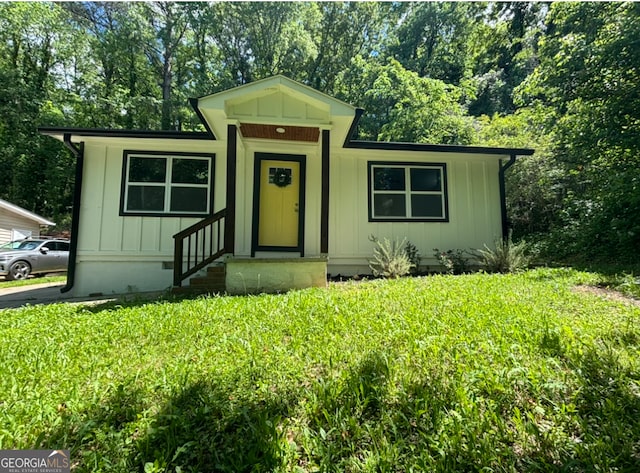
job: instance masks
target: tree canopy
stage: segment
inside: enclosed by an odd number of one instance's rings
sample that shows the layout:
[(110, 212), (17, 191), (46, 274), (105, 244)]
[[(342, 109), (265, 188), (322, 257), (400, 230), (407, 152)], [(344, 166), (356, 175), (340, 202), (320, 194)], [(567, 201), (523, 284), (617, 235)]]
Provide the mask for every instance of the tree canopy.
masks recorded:
[(640, 249), (640, 91), (640, 5), (636, 3), (444, 2), (152, 2), (7, 2), (0, 5), (0, 197), (62, 222), (69, 217), (73, 184), (71, 155), (59, 144), (37, 134), (37, 125), (182, 130), (203, 129), (186, 100), (281, 73), (366, 110), (360, 127), (361, 139), (534, 147), (538, 151), (509, 170), (509, 207), (515, 235), (545, 240), (556, 256), (583, 253), (601, 257), (634, 258)]

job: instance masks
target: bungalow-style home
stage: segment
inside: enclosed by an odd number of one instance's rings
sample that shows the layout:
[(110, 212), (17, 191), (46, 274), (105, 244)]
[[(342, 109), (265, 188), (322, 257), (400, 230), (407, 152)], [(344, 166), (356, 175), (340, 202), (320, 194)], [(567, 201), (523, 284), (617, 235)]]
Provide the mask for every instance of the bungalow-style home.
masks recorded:
[[(39, 132), (59, 139), (77, 156), (76, 183), (68, 285), (63, 289), (79, 295), (161, 290), (170, 287), (216, 284), (232, 293), (281, 290), (326, 284), (327, 273), (345, 275), (368, 272), (374, 244), (367, 237), (408, 239), (427, 257), (434, 249), (474, 248), (489, 244), (506, 231), (504, 173), (520, 155), (531, 155), (534, 150), (390, 142), (372, 142), (353, 139), (362, 110), (282, 76), (276, 76), (190, 101), (206, 132), (83, 129), (42, 127)], [(427, 258), (424, 264), (437, 264)]]
[(44, 218), (21, 207), (0, 198), (0, 246), (11, 241), (26, 238), (39, 236), (41, 226), (54, 226), (55, 223)]

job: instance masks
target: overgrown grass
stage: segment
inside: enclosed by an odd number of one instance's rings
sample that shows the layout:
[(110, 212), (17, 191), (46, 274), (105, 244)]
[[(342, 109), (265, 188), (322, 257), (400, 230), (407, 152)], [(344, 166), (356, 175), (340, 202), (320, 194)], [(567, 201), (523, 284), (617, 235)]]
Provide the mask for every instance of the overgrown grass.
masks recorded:
[(27, 279), (10, 281), (0, 278), (0, 289), (14, 287), (33, 285), (47, 283), (55, 283), (59, 282), (61, 283), (65, 282), (67, 278), (66, 274), (64, 275), (59, 275), (40, 277), (32, 277)]
[(629, 297), (640, 299), (640, 263), (622, 265), (607, 263), (593, 263), (587, 264), (583, 263), (573, 266), (585, 271), (590, 271), (598, 275), (594, 284), (616, 290)]
[(100, 309), (59, 304), (4, 311), (0, 323), (0, 448), (71, 448), (75, 471), (296, 471), (300, 472), (447, 471), (639, 471), (640, 458), (640, 308), (571, 290), (574, 284), (598, 282), (598, 275), (563, 269), (540, 269), (515, 275), (436, 276), (343, 284), (279, 295), (207, 298)]

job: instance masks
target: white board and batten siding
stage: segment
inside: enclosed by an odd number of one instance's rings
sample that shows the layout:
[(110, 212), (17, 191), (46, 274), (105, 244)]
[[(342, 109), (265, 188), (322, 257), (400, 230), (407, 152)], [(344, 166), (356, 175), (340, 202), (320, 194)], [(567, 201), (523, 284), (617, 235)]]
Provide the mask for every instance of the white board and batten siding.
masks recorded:
[[(501, 235), (501, 224), (499, 185), (499, 156), (492, 155), (355, 149), (333, 149), (331, 156), (331, 181), (329, 239), (329, 272), (335, 274), (369, 273), (368, 262), (373, 254), (374, 244), (368, 239), (371, 234), (380, 239), (406, 239), (416, 245), (422, 256), (421, 264), (435, 268), (439, 266), (433, 255), (434, 247), (441, 250), (478, 248), (491, 243)], [(446, 167), (448, 194), (448, 222), (369, 222), (368, 164), (369, 162), (444, 163)]]
[(304, 227), (305, 235), (304, 252), (305, 256), (320, 256), (320, 250), (321, 177), (322, 171), (320, 145), (316, 143), (288, 142), (275, 142), (264, 140), (255, 140), (245, 139), (239, 148), (237, 159), (237, 178), (235, 256), (249, 256), (251, 252), (252, 229), (253, 223), (254, 171), (255, 157), (256, 153), (267, 153), (285, 155), (305, 155), (306, 168), (305, 183), (305, 218)]
[(174, 245), (173, 235), (202, 219), (202, 217), (120, 216), (120, 209), (123, 157), (124, 150), (164, 152), (170, 155), (172, 151), (215, 154), (214, 165), (214, 212), (223, 209), (225, 204), (226, 149), (224, 144), (216, 141), (155, 139), (112, 139), (88, 138), (85, 142), (85, 155), (76, 269), (76, 279), (73, 292), (79, 294), (104, 293), (104, 288), (109, 288), (109, 293), (123, 293), (155, 290), (171, 287), (173, 272), (169, 263), (173, 263)]

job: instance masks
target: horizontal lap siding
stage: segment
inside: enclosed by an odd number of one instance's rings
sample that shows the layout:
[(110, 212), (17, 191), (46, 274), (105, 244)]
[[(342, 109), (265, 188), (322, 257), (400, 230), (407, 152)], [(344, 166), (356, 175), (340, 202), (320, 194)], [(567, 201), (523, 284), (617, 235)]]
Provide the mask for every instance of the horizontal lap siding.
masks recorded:
[(0, 210), (0, 244), (6, 243), (12, 240), (12, 229), (23, 230), (27, 230), (32, 232), (32, 236), (36, 237), (39, 236), (39, 225), (33, 221), (19, 216), (1, 209)]
[[(459, 248), (463, 249), (476, 248), (492, 243), (494, 238), (500, 235), (501, 229), (498, 177), (498, 158), (493, 156), (463, 155), (444, 153), (395, 152), (366, 150), (333, 150), (331, 160), (330, 243), (330, 263), (364, 261), (371, 257), (374, 245), (368, 240), (369, 234), (381, 239), (406, 238), (416, 245), (428, 264), (426, 260), (432, 257), (434, 247), (444, 250)], [(368, 222), (368, 198), (367, 161), (389, 161), (425, 163), (445, 163), (447, 171), (449, 212), (449, 222)]]

